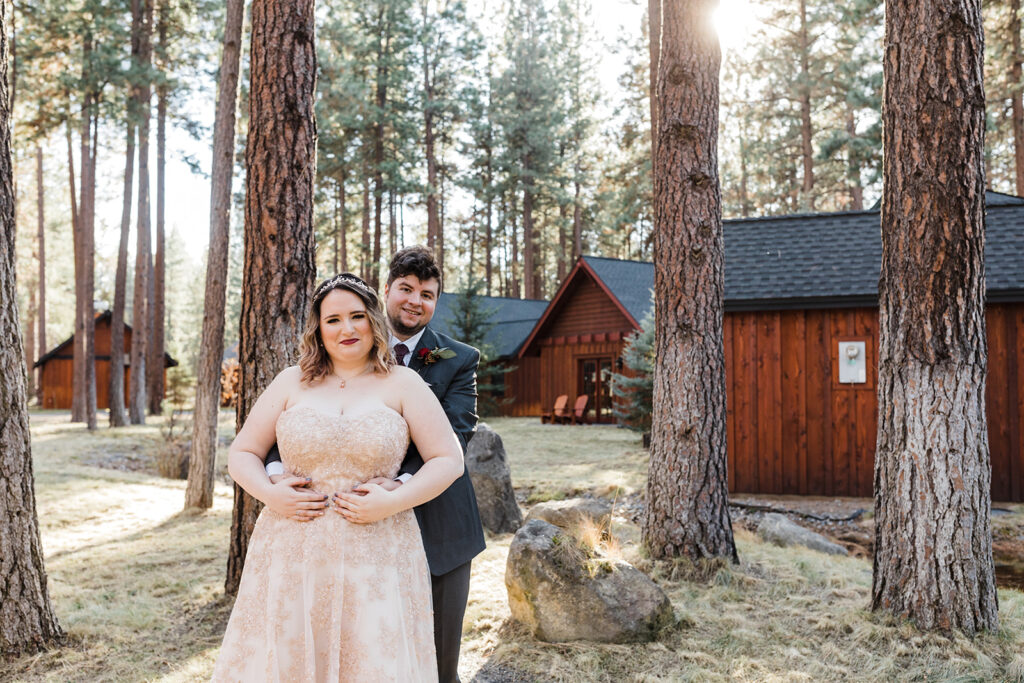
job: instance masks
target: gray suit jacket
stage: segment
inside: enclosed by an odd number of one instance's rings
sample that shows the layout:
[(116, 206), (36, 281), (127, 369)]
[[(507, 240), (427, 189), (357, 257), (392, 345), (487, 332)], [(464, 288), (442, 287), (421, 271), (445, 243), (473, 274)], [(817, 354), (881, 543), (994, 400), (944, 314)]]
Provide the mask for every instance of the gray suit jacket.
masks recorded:
[[(465, 452), (466, 447), (475, 430), (478, 418), (476, 412), (476, 372), (480, 357), (479, 350), (431, 330), (428, 325), (412, 353), (409, 368), (418, 372), (438, 398)], [(444, 574), (466, 563), (486, 547), (474, 491), (466, 468), (461, 476), (441, 495), (415, 509), (431, 573), (435, 575)], [(422, 466), (423, 461), (415, 445), (411, 443), (400, 472), (414, 474)], [(440, 359), (429, 365), (424, 362), (421, 353), (436, 348), (449, 348), (456, 354), (454, 358)]]

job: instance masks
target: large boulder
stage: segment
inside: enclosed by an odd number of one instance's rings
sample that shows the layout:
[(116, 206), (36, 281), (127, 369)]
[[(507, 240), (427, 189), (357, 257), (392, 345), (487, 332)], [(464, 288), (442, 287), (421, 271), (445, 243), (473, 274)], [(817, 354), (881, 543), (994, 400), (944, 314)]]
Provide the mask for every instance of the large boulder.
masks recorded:
[(612, 509), (609, 504), (598, 499), (588, 498), (574, 498), (560, 501), (549, 501), (536, 504), (529, 511), (526, 520), (528, 522), (534, 519), (541, 519), (564, 529), (571, 529), (580, 525), (586, 517), (605, 527), (609, 526)]
[(469, 474), (472, 481), (483, 526), (493, 533), (515, 532), (523, 523), (522, 513), (515, 499), (507, 457), (500, 436), (484, 423), (480, 423), (467, 448), (465, 459)]
[(576, 541), (563, 530), (542, 520), (536, 519), (527, 523), (516, 533), (509, 550), (505, 579), (512, 616), (529, 628), (537, 639), (550, 642), (562, 642), (580, 640), (614, 643), (641, 642), (655, 639), (662, 628), (672, 623), (673, 613), (670, 601), (664, 591), (643, 573), (624, 561), (595, 556), (580, 549)]
[(797, 545), (804, 546), (817, 551), (829, 554), (844, 555), (848, 554), (844, 547), (830, 541), (823, 536), (793, 522), (784, 515), (776, 513), (768, 513), (763, 517), (757, 529), (758, 535), (763, 539), (776, 545), (786, 547)]

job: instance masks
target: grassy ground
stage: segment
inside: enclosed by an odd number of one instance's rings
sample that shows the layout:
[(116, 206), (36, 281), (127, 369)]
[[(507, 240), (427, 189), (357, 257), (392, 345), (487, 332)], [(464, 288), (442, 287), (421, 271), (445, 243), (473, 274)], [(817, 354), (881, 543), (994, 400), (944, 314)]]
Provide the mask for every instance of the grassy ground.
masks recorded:
[[(654, 644), (630, 646), (537, 643), (510, 621), (503, 579), (510, 534), (489, 538), (488, 549), (475, 561), (462, 658), (463, 680), (650, 681), (703, 680), (1024, 680), (1024, 592), (1000, 590), (1000, 630), (972, 639), (918, 633), (912, 626), (868, 612), (871, 567), (865, 559), (826, 557), (810, 551), (785, 550), (764, 544), (743, 529), (737, 531), (740, 566), (692, 568), (684, 563), (654, 565), (641, 556), (638, 528), (619, 515), (614, 528), (624, 556), (652, 574), (671, 596), (678, 624)], [(91, 433), (67, 423), (67, 413), (32, 414), (37, 500), (51, 592), (59, 618), (70, 638), (64, 647), (0, 664), (0, 681), (183, 681), (208, 679), (230, 608), (222, 593), (231, 501), (230, 487), (218, 482), (214, 510), (200, 514), (183, 513), (184, 483), (156, 477), (152, 457), (163, 439), (157, 425)], [(503, 437), (522, 499), (531, 502), (586, 492), (628, 498), (642, 490), (646, 463), (637, 435), (613, 428), (540, 426), (536, 421), (500, 419), (489, 422)], [(1024, 506), (1013, 506), (1011, 515), (999, 518), (1000, 528), (1024, 528)], [(226, 440), (233, 433), (233, 415), (223, 413), (220, 434)]]

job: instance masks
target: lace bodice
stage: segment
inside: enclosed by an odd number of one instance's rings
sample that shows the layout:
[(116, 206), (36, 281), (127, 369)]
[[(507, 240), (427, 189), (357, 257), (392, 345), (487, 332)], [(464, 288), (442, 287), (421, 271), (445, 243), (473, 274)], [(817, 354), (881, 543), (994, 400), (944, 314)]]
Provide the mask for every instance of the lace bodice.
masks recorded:
[[(276, 428), (278, 444), (285, 467), (296, 474), (313, 478), (313, 487), (319, 490), (346, 490), (353, 485), (378, 476), (393, 478), (397, 473), (409, 444), (408, 426), (404, 418), (390, 407), (382, 406), (364, 412), (333, 415), (322, 412), (307, 404), (298, 404), (284, 411), (279, 417)], [(318, 484), (330, 486), (319, 489)]]

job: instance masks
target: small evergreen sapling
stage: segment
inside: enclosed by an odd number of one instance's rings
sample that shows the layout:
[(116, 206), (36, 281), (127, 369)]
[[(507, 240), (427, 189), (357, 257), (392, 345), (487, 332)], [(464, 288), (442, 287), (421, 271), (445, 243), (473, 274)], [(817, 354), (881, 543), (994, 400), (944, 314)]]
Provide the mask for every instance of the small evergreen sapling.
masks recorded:
[(646, 433), (650, 432), (653, 401), (654, 339), (654, 316), (652, 307), (641, 321), (640, 329), (627, 337), (622, 354), (623, 365), (629, 370), (629, 374), (621, 373), (612, 373), (612, 391), (615, 398), (613, 405), (613, 414), (628, 427)]
[(481, 415), (497, 414), (497, 407), (511, 402), (513, 398), (502, 396), (504, 390), (503, 375), (516, 368), (505, 363), (495, 362), (497, 353), (494, 348), (487, 340), (494, 325), (491, 321), (497, 310), (485, 306), (481, 299), (482, 282), (478, 279), (471, 278), (464, 291), (456, 295), (451, 310), (451, 327), (457, 339), (477, 348), (481, 355), (477, 373), (478, 410)]

